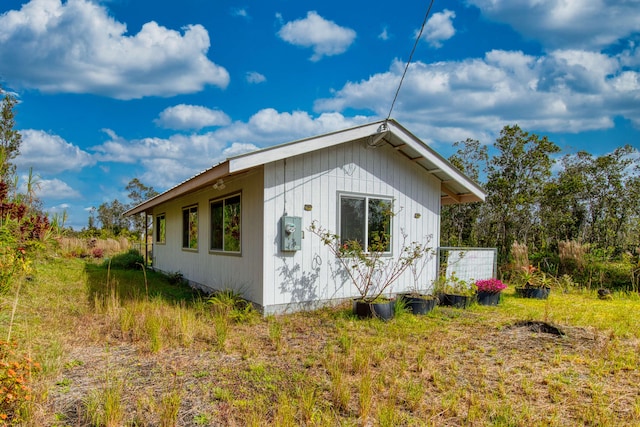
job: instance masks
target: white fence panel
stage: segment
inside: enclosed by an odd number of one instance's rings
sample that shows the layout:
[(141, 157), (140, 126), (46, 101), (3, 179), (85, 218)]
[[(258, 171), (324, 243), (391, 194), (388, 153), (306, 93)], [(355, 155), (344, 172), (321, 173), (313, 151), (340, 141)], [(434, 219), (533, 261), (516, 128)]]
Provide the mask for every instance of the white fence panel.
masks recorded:
[(442, 247), (438, 249), (439, 268), (440, 276), (444, 275), (448, 278), (454, 275), (459, 279), (469, 282), (473, 282), (480, 280), (495, 278), (497, 271), (497, 248), (475, 248), (453, 247)]

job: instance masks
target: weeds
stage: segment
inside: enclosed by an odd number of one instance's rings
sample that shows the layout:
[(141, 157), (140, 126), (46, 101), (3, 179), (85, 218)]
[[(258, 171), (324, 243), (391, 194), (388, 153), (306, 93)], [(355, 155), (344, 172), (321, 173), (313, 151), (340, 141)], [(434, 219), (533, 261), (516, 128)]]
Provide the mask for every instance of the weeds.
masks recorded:
[[(232, 314), (236, 303), (227, 304), (229, 295), (203, 299), (151, 270), (147, 271), (148, 299), (142, 271), (107, 270), (97, 265), (70, 258), (53, 260), (34, 266), (34, 279), (39, 292), (23, 291), (12, 337), (20, 338), (20, 354), (30, 354), (47, 368), (30, 377), (31, 399), (17, 410), (25, 425), (192, 425), (389, 425), (640, 425), (640, 399), (635, 391), (639, 382), (640, 298), (615, 291), (611, 300), (599, 300), (593, 291), (570, 289), (565, 293), (553, 292), (546, 302), (517, 298), (509, 288), (498, 308), (472, 307), (463, 311), (439, 306), (427, 316), (401, 315), (386, 323), (353, 319), (349, 306), (261, 319), (256, 313), (245, 319)], [(519, 327), (520, 321), (541, 321), (546, 317), (567, 332), (563, 338)], [(12, 296), (0, 301), (6, 313), (0, 320), (0, 333), (6, 337)], [(226, 319), (222, 330), (214, 324), (216, 316)], [(179, 371), (180, 382), (167, 375)], [(222, 340), (225, 351), (217, 351)]]
[(223, 316), (237, 323), (250, 323), (257, 319), (257, 313), (253, 306), (250, 302), (243, 298), (241, 293), (230, 289), (221, 290), (216, 292), (205, 301), (211, 307), (214, 314)]
[(307, 387), (300, 387), (296, 390), (296, 394), (298, 397), (298, 404), (300, 416), (300, 419), (304, 425), (309, 425), (313, 419), (316, 412), (316, 408), (318, 403), (317, 389), (312, 386)]
[(282, 324), (278, 319), (274, 317), (270, 317), (269, 322), (269, 337), (276, 350), (276, 351), (280, 352), (282, 348), (283, 343), (282, 330), (283, 329)]
[(365, 421), (370, 417), (373, 401), (374, 389), (371, 374), (370, 372), (366, 372), (360, 377), (359, 390), (359, 412), (361, 420)]
[(174, 427), (178, 425), (178, 415), (182, 398), (180, 390), (176, 389), (177, 390), (172, 390), (164, 394), (161, 399), (160, 416), (160, 427)]
[(121, 426), (125, 416), (125, 411), (123, 399), (123, 384), (121, 380), (111, 372), (107, 372), (104, 376), (104, 381), (101, 388), (90, 392), (85, 402), (85, 411), (87, 420), (94, 426), (116, 427)]
[(229, 319), (227, 315), (218, 313), (213, 315), (213, 324), (215, 331), (217, 348), (222, 351), (224, 351), (229, 329)]

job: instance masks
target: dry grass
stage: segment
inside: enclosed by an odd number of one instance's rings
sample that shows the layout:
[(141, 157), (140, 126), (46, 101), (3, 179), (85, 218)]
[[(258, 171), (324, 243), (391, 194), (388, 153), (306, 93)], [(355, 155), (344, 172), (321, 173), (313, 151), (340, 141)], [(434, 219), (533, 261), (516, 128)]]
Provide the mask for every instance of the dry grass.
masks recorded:
[(576, 241), (560, 241), (558, 244), (559, 257), (561, 265), (566, 271), (574, 271), (576, 270), (581, 271), (584, 269), (586, 261), (585, 257), (587, 253), (588, 247)]
[[(120, 385), (113, 412), (120, 425), (155, 426), (337, 425), (518, 426), (640, 426), (640, 339), (639, 298), (616, 295), (612, 301), (600, 301), (592, 292), (553, 293), (548, 301), (518, 299), (508, 290), (501, 306), (462, 310), (439, 307), (425, 318), (404, 314), (389, 322), (352, 319), (349, 307), (257, 319), (250, 323), (226, 322), (222, 344), (216, 336), (215, 313), (198, 301), (178, 301), (153, 292), (160, 278), (150, 275), (151, 297), (140, 291), (124, 295), (125, 273), (112, 272), (112, 283), (102, 282), (104, 289), (100, 289), (100, 274), (77, 260), (60, 260), (41, 265), (29, 292), (21, 302), (15, 332), (30, 351), (49, 368), (38, 380), (39, 398), (30, 408), (30, 426), (91, 426), (92, 415), (101, 414), (104, 426), (107, 398), (99, 398), (114, 382)], [(546, 321), (563, 329), (564, 336), (534, 331), (526, 321)]]
[(530, 266), (529, 265), (528, 248), (526, 244), (521, 244), (516, 241), (511, 245), (511, 255), (513, 258), (514, 270), (519, 271), (524, 267)]
[(127, 251), (131, 246), (130, 242), (125, 237), (103, 239), (91, 238), (60, 237), (56, 239), (62, 253), (83, 257), (92, 255), (96, 249), (100, 251), (101, 256), (109, 256)]

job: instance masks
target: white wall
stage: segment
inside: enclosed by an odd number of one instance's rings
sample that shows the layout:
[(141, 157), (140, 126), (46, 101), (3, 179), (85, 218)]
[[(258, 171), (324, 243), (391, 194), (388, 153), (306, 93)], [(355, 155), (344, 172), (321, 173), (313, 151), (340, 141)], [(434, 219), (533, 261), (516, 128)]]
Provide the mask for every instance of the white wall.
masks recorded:
[[(165, 272), (180, 272), (189, 280), (212, 289), (232, 288), (241, 291), (245, 297), (259, 304), (263, 304), (262, 297), (262, 251), (261, 238), (263, 234), (262, 223), (263, 207), (262, 200), (263, 190), (262, 170), (260, 169), (248, 175), (225, 180), (225, 189), (216, 191), (212, 187), (159, 206), (154, 209), (154, 222), (157, 214), (166, 213), (166, 244), (156, 244), (154, 235), (153, 266)], [(210, 200), (235, 193), (242, 191), (241, 255), (227, 255), (209, 251), (210, 241)], [(182, 250), (182, 208), (198, 204), (199, 229), (198, 234), (199, 247), (197, 251)]]
[[(401, 228), (409, 234), (409, 241), (422, 241), (431, 235), (430, 246), (436, 249), (439, 243), (440, 182), (388, 145), (376, 149), (368, 148), (362, 143), (348, 143), (317, 152), (303, 155), (265, 165), (264, 174), (264, 287), (263, 304), (267, 312), (283, 310), (288, 303), (305, 306), (307, 301), (354, 297), (358, 295), (354, 287), (336, 276), (336, 261), (316, 236), (312, 235), (307, 229), (314, 220), (336, 234), (338, 221), (337, 203), (340, 192), (393, 197), (396, 214), (393, 220), (393, 254), (399, 254)], [(280, 218), (285, 212), (290, 216), (302, 217), (303, 238), (301, 250), (294, 253), (280, 252), (278, 228)], [(436, 261), (434, 256), (424, 271), (420, 285), (430, 285), (436, 276)], [(413, 287), (412, 275), (408, 272), (393, 287), (394, 293)], [(305, 203), (313, 206), (311, 211), (304, 211)], [(416, 213), (421, 214), (419, 219), (413, 218)]]

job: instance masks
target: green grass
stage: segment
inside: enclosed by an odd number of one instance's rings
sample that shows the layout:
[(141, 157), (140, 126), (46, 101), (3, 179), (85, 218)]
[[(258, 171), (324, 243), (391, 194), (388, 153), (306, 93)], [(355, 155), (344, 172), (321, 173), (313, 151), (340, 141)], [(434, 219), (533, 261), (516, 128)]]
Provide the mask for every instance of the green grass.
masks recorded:
[[(36, 263), (32, 280), (24, 284), (12, 332), (21, 349), (44, 367), (35, 380), (34, 402), (24, 408), (25, 426), (68, 425), (342, 425), (525, 426), (640, 425), (640, 315), (640, 297), (616, 292), (611, 300), (599, 300), (595, 292), (576, 290), (565, 293), (555, 289), (547, 301), (521, 299), (507, 289), (500, 307), (473, 306), (466, 310), (438, 307), (425, 317), (399, 312), (393, 321), (356, 320), (348, 306), (260, 319), (255, 313), (235, 312), (204, 302), (196, 292), (148, 270), (146, 286), (143, 271), (110, 269), (74, 259), (52, 258)], [(545, 321), (564, 330), (564, 337), (532, 331), (518, 321)], [(0, 299), (0, 336), (7, 333), (12, 295)]]

